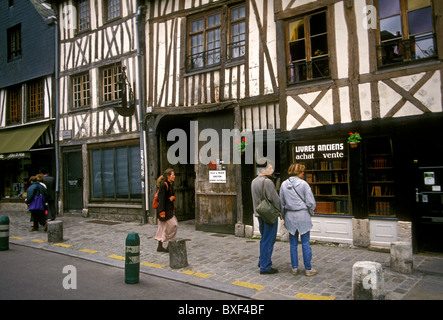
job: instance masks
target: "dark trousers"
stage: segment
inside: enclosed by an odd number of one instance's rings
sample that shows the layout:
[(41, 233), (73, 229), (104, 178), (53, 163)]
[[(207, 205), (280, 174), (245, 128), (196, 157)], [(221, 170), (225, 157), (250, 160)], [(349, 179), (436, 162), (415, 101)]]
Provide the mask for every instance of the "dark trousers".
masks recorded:
[(38, 229), (38, 224), (42, 225), (43, 227), (46, 223), (45, 212), (41, 210), (31, 210), (31, 216), (33, 223), (33, 229), (39, 230)]

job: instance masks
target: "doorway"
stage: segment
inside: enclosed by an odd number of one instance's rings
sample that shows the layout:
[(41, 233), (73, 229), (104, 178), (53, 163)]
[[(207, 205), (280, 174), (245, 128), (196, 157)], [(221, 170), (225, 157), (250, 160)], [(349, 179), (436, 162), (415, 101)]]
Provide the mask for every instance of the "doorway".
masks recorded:
[(442, 190), (443, 178), (443, 166), (427, 166), (425, 167), (418, 167), (416, 178), (416, 214), (415, 221), (416, 225), (419, 251), (443, 252), (443, 241), (441, 237), (443, 233), (443, 194)]
[(83, 208), (83, 183), (82, 160), (82, 153), (80, 149), (64, 151), (63, 156), (63, 160), (64, 168), (63, 172), (64, 190), (64, 211), (72, 213), (81, 213)]

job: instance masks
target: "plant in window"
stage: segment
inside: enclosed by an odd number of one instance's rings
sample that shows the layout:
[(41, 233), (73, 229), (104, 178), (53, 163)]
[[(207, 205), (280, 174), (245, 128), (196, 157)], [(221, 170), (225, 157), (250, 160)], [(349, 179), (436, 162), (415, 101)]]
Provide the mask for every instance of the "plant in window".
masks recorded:
[(358, 145), (357, 144), (361, 142), (362, 138), (358, 132), (353, 133), (351, 132), (350, 131), (348, 139), (348, 143), (354, 148)]

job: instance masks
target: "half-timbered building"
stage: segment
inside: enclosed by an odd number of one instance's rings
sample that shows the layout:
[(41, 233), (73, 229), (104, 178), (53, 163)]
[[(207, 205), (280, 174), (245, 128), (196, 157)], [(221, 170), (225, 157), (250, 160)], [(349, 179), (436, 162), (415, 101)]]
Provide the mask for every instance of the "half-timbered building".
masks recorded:
[(0, 209), (25, 211), (26, 207), (23, 202), (29, 182), (29, 178), (43, 171), (50, 170), (49, 174), (55, 176), (56, 168), (54, 143), (55, 117), (56, 112), (55, 103), (55, 41), (56, 27), (54, 20), (54, 12), (51, 7), (38, 0), (10, 0), (0, 2), (0, 173)]
[(87, 216), (127, 221), (143, 220), (143, 186), (142, 181), (143, 171), (140, 138), (139, 90), (141, 84), (138, 72), (139, 68), (137, 60), (138, 41), (137, 0), (79, 0), (77, 1), (58, 1), (60, 37), (59, 42), (60, 62), (59, 91), (60, 116), (59, 129), (61, 168), (61, 184), (62, 196), (60, 204), (63, 212), (82, 213)]
[[(301, 160), (308, 166), (305, 174), (317, 200), (317, 215), (313, 218), (314, 226), (310, 236), (314, 239), (368, 246), (389, 246), (394, 240), (413, 240), (415, 248), (429, 250), (442, 247), (443, 243), (438, 237), (442, 219), (441, 185), (442, 171), (438, 155), (442, 149), (442, 90), (443, 26), (441, 22), (442, 2), (432, 0), (404, 0), (302, 1), (284, 0), (274, 2), (277, 43), (278, 77), (283, 166)], [(355, 148), (349, 148), (348, 137), (357, 131), (363, 139)]]

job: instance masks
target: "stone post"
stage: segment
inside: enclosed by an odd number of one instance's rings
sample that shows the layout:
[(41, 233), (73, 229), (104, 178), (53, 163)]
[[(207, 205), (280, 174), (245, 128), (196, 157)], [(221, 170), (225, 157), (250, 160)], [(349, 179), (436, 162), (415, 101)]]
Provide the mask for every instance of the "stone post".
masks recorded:
[(410, 242), (404, 242), (398, 241), (400, 242), (395, 242), (391, 243), (390, 256), (390, 266), (392, 270), (400, 273), (409, 274), (413, 272), (413, 255), (412, 246)]
[(49, 221), (47, 224), (47, 228), (48, 242), (59, 242), (63, 241), (63, 223), (60, 219), (55, 221)]
[(385, 300), (384, 276), (382, 266), (380, 263), (368, 261), (360, 261), (353, 264), (352, 275), (352, 300)]
[(170, 267), (174, 269), (177, 269), (182, 268), (188, 266), (187, 254), (186, 245), (186, 239), (173, 239), (169, 241), (169, 251)]

